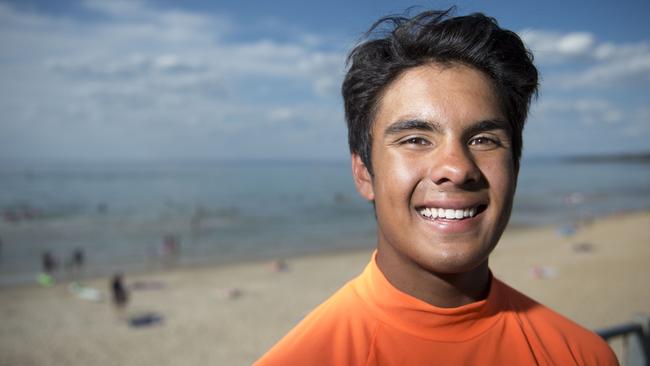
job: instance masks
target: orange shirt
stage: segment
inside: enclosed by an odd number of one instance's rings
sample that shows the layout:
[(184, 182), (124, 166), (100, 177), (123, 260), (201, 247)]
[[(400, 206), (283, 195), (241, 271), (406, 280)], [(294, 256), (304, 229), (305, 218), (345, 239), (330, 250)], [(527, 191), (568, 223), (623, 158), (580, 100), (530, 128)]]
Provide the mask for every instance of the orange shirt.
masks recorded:
[(391, 285), (378, 268), (374, 257), (361, 275), (347, 284), (312, 312), (254, 365), (258, 366), (283, 365), (393, 365), (397, 366), (426, 365), (618, 365), (615, 356), (607, 344), (598, 336), (493, 278), (487, 299), (456, 308), (438, 308), (402, 292)]

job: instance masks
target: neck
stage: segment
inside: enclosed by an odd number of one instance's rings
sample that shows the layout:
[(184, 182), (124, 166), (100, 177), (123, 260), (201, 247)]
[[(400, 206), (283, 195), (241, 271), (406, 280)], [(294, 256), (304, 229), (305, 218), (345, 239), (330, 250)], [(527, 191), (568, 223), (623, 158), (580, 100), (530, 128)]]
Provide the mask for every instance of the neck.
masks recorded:
[(388, 245), (384, 246), (379, 244), (377, 255), (377, 265), (381, 271), (391, 284), (401, 291), (437, 307), (446, 308), (457, 307), (485, 299), (489, 293), (490, 275), (487, 260), (470, 271), (458, 273), (437, 273), (429, 270), (405, 258)]

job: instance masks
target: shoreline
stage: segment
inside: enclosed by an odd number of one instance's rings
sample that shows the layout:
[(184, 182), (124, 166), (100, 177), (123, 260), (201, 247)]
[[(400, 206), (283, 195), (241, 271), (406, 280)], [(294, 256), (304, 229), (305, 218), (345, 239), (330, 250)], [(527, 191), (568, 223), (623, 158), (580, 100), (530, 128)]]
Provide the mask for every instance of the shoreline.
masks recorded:
[[(306, 249), (282, 256), (263, 255), (259, 256), (242, 256), (220, 260), (210, 259), (201, 261), (195, 258), (170, 265), (166, 267), (161, 261), (152, 260), (152, 262), (135, 264), (124, 270), (110, 270), (105, 267), (96, 268), (94, 273), (92, 268), (84, 270), (89, 272), (72, 279), (67, 272), (60, 270), (53, 276), (57, 284), (69, 284), (75, 282), (91, 282), (108, 279), (114, 273), (120, 272), (130, 276), (146, 276), (161, 275), (169, 272), (180, 271), (206, 270), (234, 266), (266, 264), (274, 260), (293, 260), (305, 257), (338, 255), (343, 254), (352, 254), (375, 249), (374, 238), (372, 238), (367, 245), (348, 246), (342, 245), (332, 248), (314, 248)], [(502, 237), (527, 231), (548, 230), (558, 231), (562, 228), (556, 224), (533, 224), (517, 223), (508, 225)], [(37, 283), (36, 278), (41, 272), (35, 272), (22, 275), (23, 278), (31, 278), (23, 281), (9, 282), (0, 281), (0, 293), (5, 290), (24, 287), (33, 287), (38, 288), (42, 286)], [(618, 218), (643, 214), (650, 214), (650, 209), (629, 209), (601, 216), (592, 216), (583, 218), (580, 220), (588, 224), (595, 221), (613, 218)], [(568, 226), (575, 223), (567, 223)]]

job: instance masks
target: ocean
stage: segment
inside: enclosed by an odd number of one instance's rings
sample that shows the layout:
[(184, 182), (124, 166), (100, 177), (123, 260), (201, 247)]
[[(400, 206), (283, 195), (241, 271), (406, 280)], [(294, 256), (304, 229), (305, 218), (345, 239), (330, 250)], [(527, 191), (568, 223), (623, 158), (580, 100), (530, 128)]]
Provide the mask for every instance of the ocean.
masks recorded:
[[(206, 264), (275, 258), (333, 250), (373, 247), (375, 239), (375, 223), (371, 205), (360, 198), (354, 188), (348, 162), (234, 161), (226, 162), (63, 164), (0, 164), (0, 286), (33, 281), (34, 275), (40, 270), (42, 253), (49, 250), (62, 266), (77, 247), (85, 251), (85, 275), (105, 275), (118, 271), (130, 272), (158, 268), (165, 238), (172, 238), (179, 250), (177, 261), (182, 265)], [(650, 209), (650, 165), (630, 162), (571, 162), (549, 159), (528, 159), (522, 163), (510, 226), (565, 225), (573, 220), (607, 215), (624, 211)]]

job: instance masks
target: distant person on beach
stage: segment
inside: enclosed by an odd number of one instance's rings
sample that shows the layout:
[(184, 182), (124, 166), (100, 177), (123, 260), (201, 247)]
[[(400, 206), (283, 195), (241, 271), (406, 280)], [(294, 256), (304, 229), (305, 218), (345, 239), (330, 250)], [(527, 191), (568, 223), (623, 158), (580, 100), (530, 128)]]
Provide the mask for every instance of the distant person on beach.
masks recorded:
[(522, 147), (522, 132), (532, 98), (537, 93), (538, 75), (532, 56), (516, 33), (499, 27), (496, 20), (479, 13), (466, 16), (452, 16), (451, 11), (426, 11), (412, 17), (393, 16), (381, 19), (372, 26), (365, 41), (356, 46), (348, 56), (348, 69), (342, 87), (354, 182), (359, 193), (373, 204), (377, 222), (377, 248), (364, 271), (313, 311), (256, 363), (260, 365), (617, 365), (616, 357), (606, 343), (597, 335), (513, 289), (496, 278), (489, 269), (488, 258), (505, 229), (512, 209)]
[(55, 271), (57, 266), (57, 262), (55, 258), (51, 252), (49, 251), (45, 251), (42, 255), (42, 270), (44, 274), (51, 275)]
[(79, 248), (75, 248), (72, 259), (73, 265), (78, 268), (82, 268), (84, 265), (85, 259), (85, 255), (83, 249)]
[(80, 273), (83, 268), (85, 260), (85, 256), (84, 252), (82, 248), (76, 247), (72, 253), (70, 258), (66, 261), (66, 266), (68, 270), (72, 271), (73, 276), (78, 277)]
[(159, 253), (160, 257), (165, 265), (169, 266), (177, 262), (180, 251), (180, 246), (178, 236), (169, 234), (164, 236), (162, 244)]
[(126, 306), (128, 302), (129, 298), (128, 291), (124, 283), (123, 275), (120, 272), (112, 277), (110, 286), (112, 295), (113, 303), (118, 311), (122, 311)]

